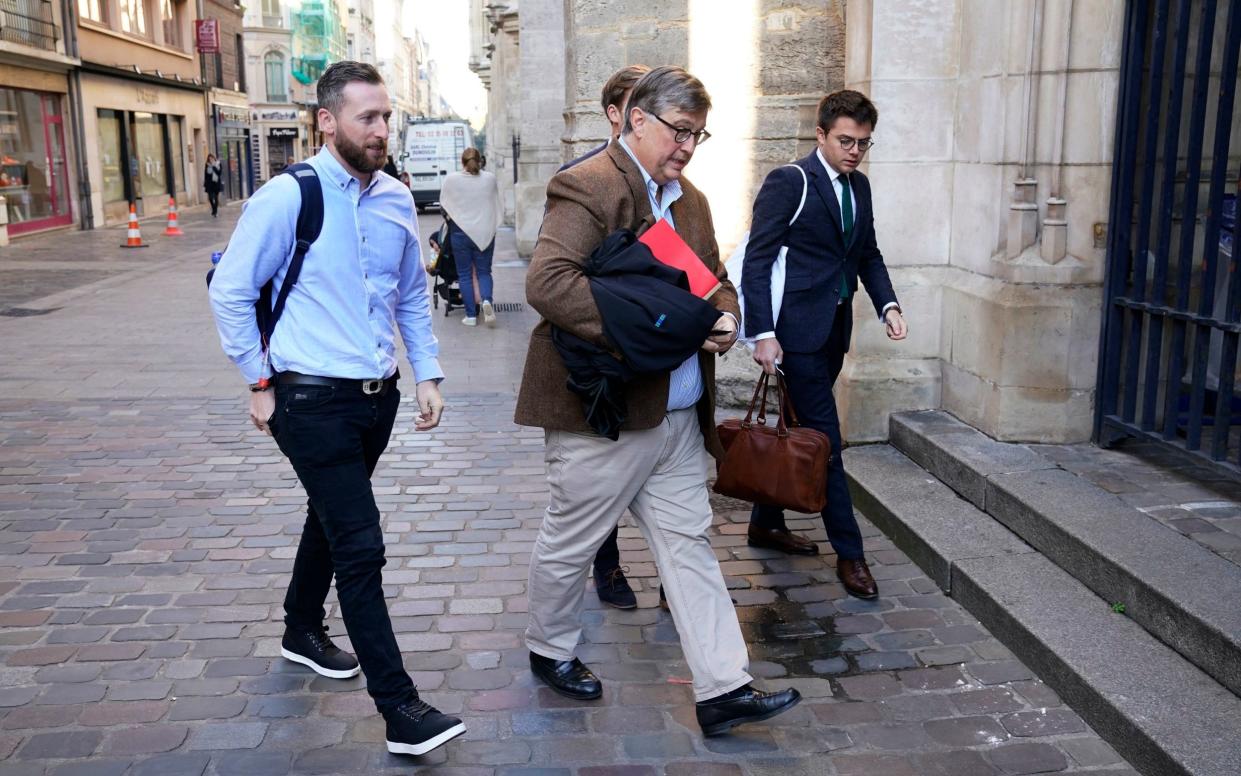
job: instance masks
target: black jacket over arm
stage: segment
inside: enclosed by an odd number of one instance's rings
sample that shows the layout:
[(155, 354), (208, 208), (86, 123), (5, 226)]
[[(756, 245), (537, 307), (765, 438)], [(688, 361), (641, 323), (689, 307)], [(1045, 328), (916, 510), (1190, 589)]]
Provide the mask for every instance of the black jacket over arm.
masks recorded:
[(686, 273), (658, 262), (630, 230), (619, 230), (606, 237), (585, 267), (594, 299), (601, 315), (605, 334), (614, 352), (608, 351), (553, 326), (552, 338), (569, 372), (568, 388), (582, 398), (588, 424), (598, 433), (615, 440), (626, 417), (623, 383), (639, 374), (671, 372), (698, 351), (721, 315), (713, 305), (690, 292)]

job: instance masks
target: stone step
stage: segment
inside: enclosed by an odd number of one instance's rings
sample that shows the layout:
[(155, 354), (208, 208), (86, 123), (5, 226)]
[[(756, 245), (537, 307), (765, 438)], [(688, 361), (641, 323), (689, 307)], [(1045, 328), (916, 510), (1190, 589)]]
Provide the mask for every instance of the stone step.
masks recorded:
[(844, 454), (855, 505), (953, 597), (957, 599), (1142, 773), (1154, 775), (1237, 776), (1241, 771), (1241, 699), (1132, 620), (1113, 611), (1108, 602), (888, 444), (848, 448)]
[(1024, 445), (998, 442), (942, 411), (901, 413), (891, 417), (890, 436), (893, 446), (1107, 601), (1123, 604), (1128, 616), (1236, 694), (1241, 696), (1241, 568), (1196, 542), (1146, 516), (1107, 491), (1063, 469)]

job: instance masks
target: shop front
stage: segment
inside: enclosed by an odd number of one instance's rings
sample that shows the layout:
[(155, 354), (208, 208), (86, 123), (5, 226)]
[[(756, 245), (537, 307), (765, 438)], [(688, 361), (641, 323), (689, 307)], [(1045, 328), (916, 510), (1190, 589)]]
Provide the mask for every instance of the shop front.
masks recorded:
[(259, 179), (265, 181), (278, 174), (290, 164), (304, 158), (305, 154), (301, 147), (303, 134), (301, 130), (302, 112), (292, 107), (287, 108), (260, 108), (252, 112), (253, 132), (259, 141), (260, 151), (255, 168)]
[(201, 179), (196, 166), (204, 160), (195, 158), (195, 149), (207, 148), (202, 88), (167, 87), (149, 81), (139, 82), (83, 74), (83, 117), (87, 136), (95, 139), (86, 149), (92, 186), (92, 203), (97, 220), (108, 224), (123, 223), (128, 217), (129, 204), (133, 203), (140, 217), (166, 213), (171, 196), (181, 207), (201, 201)]
[(249, 113), (248, 108), (215, 104), (212, 109), (215, 128), (216, 154), (221, 163), (222, 173), (223, 197), (228, 200), (241, 200), (249, 197), (253, 192), (255, 184), (253, 170)]
[(15, 235), (56, 227), (72, 225), (73, 221), (68, 158), (65, 141), (63, 94), (0, 87), (0, 191), (8, 217), (8, 234)]

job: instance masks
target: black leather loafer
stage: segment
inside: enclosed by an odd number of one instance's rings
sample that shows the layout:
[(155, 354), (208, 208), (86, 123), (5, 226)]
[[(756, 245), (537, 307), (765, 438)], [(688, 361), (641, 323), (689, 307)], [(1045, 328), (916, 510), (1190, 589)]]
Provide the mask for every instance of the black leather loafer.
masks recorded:
[(743, 688), (709, 700), (696, 703), (697, 720), (705, 736), (720, 735), (741, 724), (766, 720), (793, 708), (801, 699), (799, 692), (792, 688), (777, 692), (764, 692), (747, 685)]
[(578, 658), (568, 661), (558, 661), (530, 652), (530, 663), (533, 674), (547, 684), (552, 690), (566, 697), (579, 700), (591, 700), (601, 698), (602, 686), (600, 680)]

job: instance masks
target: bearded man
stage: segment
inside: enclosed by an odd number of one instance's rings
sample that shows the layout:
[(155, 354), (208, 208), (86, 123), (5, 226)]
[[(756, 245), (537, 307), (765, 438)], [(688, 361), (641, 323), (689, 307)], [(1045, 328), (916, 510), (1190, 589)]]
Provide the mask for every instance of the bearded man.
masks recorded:
[[(347, 61), (330, 66), (317, 82), (318, 120), (326, 144), (312, 160), (272, 179), (250, 198), (210, 285), (211, 299), (223, 347), (250, 386), (250, 422), (276, 440), (308, 494), (307, 516), (286, 595), (282, 656), (329, 678), (346, 679), (365, 672), (368, 691), (386, 722), (386, 746), (391, 753), (422, 755), (466, 731), (460, 719), (443, 714), (421, 700), (404, 666), (384, 599), (381, 570), (385, 563), (384, 533), (369, 478), (389, 440), (400, 400), (395, 343), (398, 330), (408, 352), (420, 411), (414, 429), (425, 432), (438, 426), (443, 405), (437, 384), (442, 380), (413, 202), (406, 187), (381, 170), (386, 160), (391, 104), (379, 73), (369, 64)], [(282, 314), (265, 350), (253, 307), (267, 281), (283, 290), (297, 241), (299, 213), (307, 212), (296, 177), (316, 176), (322, 196), (322, 226), (290, 288)], [(334, 575), (345, 629), (358, 659), (334, 646), (324, 625), (324, 604)]]

